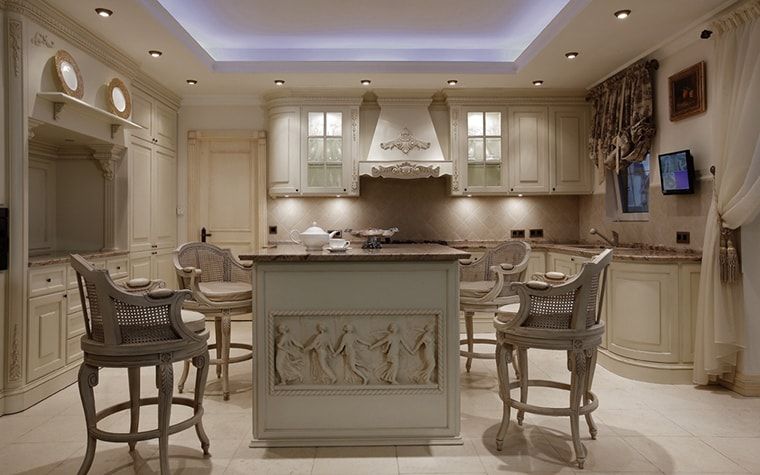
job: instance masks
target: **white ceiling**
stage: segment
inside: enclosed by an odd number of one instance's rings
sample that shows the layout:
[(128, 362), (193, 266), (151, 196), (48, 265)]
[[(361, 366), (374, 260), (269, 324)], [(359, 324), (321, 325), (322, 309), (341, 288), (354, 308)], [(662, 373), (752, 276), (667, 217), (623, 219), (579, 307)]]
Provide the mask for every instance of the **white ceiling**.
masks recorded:
[[(531, 88), (532, 79), (545, 80), (543, 89), (582, 90), (633, 59), (736, 0), (569, 0), (566, 6), (564, 0), (263, 0), (47, 0), (56, 7), (139, 62), (143, 70), (192, 103), (205, 100), (235, 103), (245, 96), (253, 98), (273, 88), (273, 79), (286, 79), (288, 87), (358, 88), (360, 79), (370, 78), (373, 88), (444, 89), (446, 79), (459, 79), (458, 88)], [(111, 18), (101, 18), (93, 12), (95, 7), (105, 7), (115, 11)], [(624, 21), (614, 18), (613, 11), (629, 8), (633, 14)], [(410, 56), (396, 56), (394, 61), (379, 61), (370, 54), (401, 54)], [(323, 61), (303, 61), (305, 53), (324, 54)], [(274, 50), (292, 49), (292, 57), (273, 55)], [(150, 58), (146, 52), (153, 48), (164, 52), (160, 58)], [(356, 60), (337, 61), (346, 52), (357, 53)], [(580, 56), (571, 62), (563, 55), (569, 51), (580, 51)], [(195, 87), (185, 84), (188, 77), (199, 81)], [(423, 49), (436, 53), (418, 59)], [(333, 48), (349, 41), (353, 48)], [(259, 7), (261, 17), (252, 18)], [(454, 62), (448, 54), (457, 54)]]

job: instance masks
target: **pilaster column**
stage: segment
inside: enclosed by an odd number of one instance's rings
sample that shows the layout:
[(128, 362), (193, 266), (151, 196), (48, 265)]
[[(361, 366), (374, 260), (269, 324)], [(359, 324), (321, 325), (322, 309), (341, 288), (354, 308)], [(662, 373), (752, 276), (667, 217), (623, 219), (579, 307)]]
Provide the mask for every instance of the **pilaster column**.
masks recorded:
[(103, 250), (113, 250), (117, 248), (117, 241), (118, 225), (116, 217), (118, 216), (119, 209), (117, 200), (118, 182), (116, 178), (118, 170), (125, 152), (126, 148), (122, 146), (113, 144), (95, 144), (88, 146), (92, 151), (92, 157), (97, 163), (103, 174), (104, 180), (104, 237)]

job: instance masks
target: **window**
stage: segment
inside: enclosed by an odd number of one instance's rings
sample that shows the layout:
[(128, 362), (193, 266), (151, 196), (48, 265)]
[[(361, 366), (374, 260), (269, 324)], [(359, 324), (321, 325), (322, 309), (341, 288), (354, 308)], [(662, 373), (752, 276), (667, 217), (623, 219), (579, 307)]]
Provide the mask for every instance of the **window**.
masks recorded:
[(467, 181), (469, 187), (479, 187), (500, 186), (502, 173), (502, 141), (501, 112), (467, 112), (467, 159), (468, 167)]
[(342, 167), (343, 151), (342, 124), (343, 114), (339, 112), (308, 112), (307, 160), (307, 182), (309, 187), (330, 188), (342, 188)]
[(648, 221), (649, 202), (650, 166), (650, 158), (649, 153), (643, 161), (632, 163), (617, 175), (613, 172), (608, 172), (608, 197), (613, 196), (615, 201), (614, 206), (608, 206), (608, 211), (611, 207), (615, 211), (613, 219), (624, 221)]

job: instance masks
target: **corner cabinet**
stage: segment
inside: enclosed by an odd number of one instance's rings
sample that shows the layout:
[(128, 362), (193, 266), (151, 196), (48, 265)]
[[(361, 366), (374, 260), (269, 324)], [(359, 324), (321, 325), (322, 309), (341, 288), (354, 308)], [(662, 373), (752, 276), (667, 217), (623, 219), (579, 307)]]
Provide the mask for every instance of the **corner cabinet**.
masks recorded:
[(319, 102), (306, 98), (288, 96), (268, 100), (269, 112), (268, 188), (270, 196), (359, 196), (358, 164), (359, 160), (359, 106), (362, 98), (320, 98)]
[[(551, 98), (527, 101), (518, 98), (486, 100), (479, 98), (449, 98), (451, 129), (451, 147), (454, 172), (451, 191), (452, 195), (589, 194), (593, 191), (593, 170), (587, 151), (590, 108), (577, 98)], [(483, 117), (482, 125), (472, 118)]]

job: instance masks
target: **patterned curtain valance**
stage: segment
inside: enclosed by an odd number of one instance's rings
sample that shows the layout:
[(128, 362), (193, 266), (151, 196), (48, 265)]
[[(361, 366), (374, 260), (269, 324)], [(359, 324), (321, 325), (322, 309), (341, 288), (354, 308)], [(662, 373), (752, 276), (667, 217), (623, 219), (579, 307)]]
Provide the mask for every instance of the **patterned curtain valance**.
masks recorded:
[(591, 89), (586, 99), (592, 103), (593, 114), (589, 148), (590, 157), (597, 167), (601, 180), (604, 180), (604, 168), (618, 172), (632, 163), (644, 160), (650, 149), (652, 139), (656, 131), (653, 114), (654, 92), (653, 82), (654, 78), (654, 71), (658, 66), (657, 60), (641, 60)]

